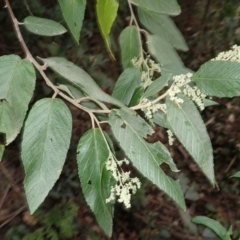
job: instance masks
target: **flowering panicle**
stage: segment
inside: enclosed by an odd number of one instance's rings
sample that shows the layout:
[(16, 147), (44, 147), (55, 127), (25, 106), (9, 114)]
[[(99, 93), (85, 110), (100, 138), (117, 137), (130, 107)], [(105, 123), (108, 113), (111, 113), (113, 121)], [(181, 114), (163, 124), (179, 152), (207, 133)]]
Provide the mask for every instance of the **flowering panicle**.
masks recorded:
[(108, 199), (106, 199), (106, 203), (113, 201), (118, 197), (118, 202), (122, 202), (125, 206), (126, 208), (130, 208), (131, 206), (130, 202), (131, 198), (131, 194), (135, 194), (138, 188), (139, 189), (141, 185), (141, 184), (138, 178), (137, 177), (133, 178), (130, 177), (130, 172), (123, 172), (122, 168), (121, 167), (123, 163), (128, 164), (129, 164), (129, 160), (125, 159), (119, 161), (115, 159), (115, 158), (111, 153), (106, 163), (106, 166), (107, 170), (111, 171), (113, 176), (116, 181), (116, 185), (111, 187), (111, 191), (110, 195)]
[(227, 61), (236, 62), (240, 62), (240, 46), (234, 45), (231, 50), (224, 52), (219, 53), (217, 57), (212, 59), (212, 61), (217, 60)]
[(141, 100), (141, 104), (145, 105), (146, 106), (147, 104), (147, 107), (143, 109), (144, 112), (146, 117), (149, 119), (151, 119), (153, 117), (153, 113), (157, 112), (159, 110), (164, 111), (162, 112), (166, 113), (166, 104), (155, 103), (155, 104), (151, 102), (151, 101), (146, 98), (144, 98)]
[(169, 145), (173, 145), (174, 140), (173, 136), (173, 132), (171, 130), (167, 130), (168, 138)]
[(154, 72), (156, 72), (160, 73), (161, 69), (160, 70), (160, 65), (156, 63), (151, 59), (150, 60), (150, 56), (147, 56), (146, 59), (137, 58), (133, 58), (132, 61), (133, 65), (137, 67), (139, 67), (143, 66), (143, 69), (141, 77), (142, 85), (144, 89), (148, 87), (152, 82), (152, 77), (153, 79)]
[(168, 95), (170, 96), (170, 100), (174, 101), (175, 102), (179, 105), (183, 103), (183, 99), (176, 96), (178, 93), (182, 93), (192, 99), (200, 109), (201, 110), (205, 109), (204, 108), (203, 100), (206, 96), (207, 95), (203, 94), (197, 86), (192, 87), (187, 83), (191, 82), (191, 78), (192, 74), (190, 73), (187, 74), (183, 74), (175, 76), (173, 78), (174, 81), (172, 85), (168, 91)]

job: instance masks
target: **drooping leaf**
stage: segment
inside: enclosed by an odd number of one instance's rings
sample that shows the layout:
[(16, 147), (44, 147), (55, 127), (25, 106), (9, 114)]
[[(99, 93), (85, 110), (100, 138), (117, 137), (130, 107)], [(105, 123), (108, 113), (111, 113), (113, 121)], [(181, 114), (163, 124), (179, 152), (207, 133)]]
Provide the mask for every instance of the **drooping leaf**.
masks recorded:
[(141, 97), (143, 96), (144, 90), (143, 86), (140, 86), (136, 88), (134, 92), (131, 101), (130, 99), (129, 107), (131, 107), (137, 105), (140, 101)]
[(212, 184), (215, 185), (215, 181), (213, 163), (213, 154), (210, 139), (205, 126), (199, 113), (194, 103), (189, 99), (183, 95), (179, 95), (185, 102), (179, 107), (172, 101), (168, 98), (166, 102), (167, 108), (167, 119), (171, 127), (171, 129), (176, 136), (186, 149), (192, 156), (203, 172)]
[(230, 177), (240, 178), (240, 172), (238, 172), (233, 175)]
[(79, 44), (80, 31), (81, 31), (83, 19), (84, 19), (84, 15), (86, 6), (86, 0), (58, 0), (64, 18), (72, 35), (78, 44)]
[(138, 8), (138, 14), (140, 22), (149, 30), (152, 34), (157, 35), (163, 38), (170, 43), (175, 48), (183, 51), (187, 51), (188, 49), (187, 45), (181, 33), (176, 26), (170, 17), (166, 15), (164, 15), (147, 10), (142, 8)]
[(144, 138), (153, 133), (152, 129), (140, 116), (136, 116), (134, 112), (122, 110), (111, 111), (109, 121), (114, 135), (119, 142), (121, 147), (125, 152), (127, 156), (132, 162), (135, 167), (147, 178), (150, 180), (171, 197), (181, 208), (185, 209), (185, 205), (183, 195), (179, 183), (166, 175), (161, 169), (159, 165), (165, 162), (170, 166), (173, 171), (177, 171), (176, 167), (167, 149), (159, 142), (152, 144), (148, 143)]
[(48, 58), (44, 59), (40, 58), (43, 62), (47, 64), (50, 68), (60, 75), (76, 87), (78, 88), (82, 91), (89, 96), (94, 98), (100, 101), (107, 102), (120, 107), (124, 107), (123, 103), (107, 94), (103, 91), (101, 89), (96, 83), (89, 75), (89, 74), (82, 69), (67, 60), (63, 58), (57, 57), (50, 57), (52, 58)]
[(153, 0), (149, 1), (143, 0), (132, 0), (133, 3), (142, 8), (159, 13), (170, 15), (174, 15), (173, 16), (180, 14), (181, 10), (176, 0)]
[(232, 97), (240, 95), (240, 62), (218, 61), (209, 61), (201, 66), (199, 70), (193, 75), (191, 79), (193, 80), (201, 91), (207, 95), (211, 96), (222, 97)]
[(70, 111), (61, 99), (50, 99), (46, 98), (40, 100), (34, 104), (25, 123), (23, 134), (22, 147), (22, 152), (21, 154), (25, 172), (25, 177), (24, 184), (27, 200), (31, 214), (35, 211), (43, 201), (59, 177), (66, 157), (70, 142), (72, 126), (72, 120)]
[(133, 66), (132, 61), (132, 59), (140, 57), (141, 52), (140, 41), (138, 33), (137, 27), (133, 25), (134, 26), (129, 26), (124, 29), (121, 33), (119, 38), (119, 42), (121, 51), (121, 59), (124, 70), (125, 69)]
[(228, 231), (217, 221), (204, 216), (197, 216), (192, 219), (193, 224), (194, 223), (197, 224), (201, 224), (209, 228), (215, 232), (220, 238), (220, 239), (225, 240), (230, 240), (229, 236), (227, 234)]
[(141, 81), (141, 73), (139, 69), (137, 68), (128, 68), (123, 71), (123, 72), (119, 77), (114, 88), (112, 96), (117, 99), (121, 101), (125, 104), (128, 105), (133, 95), (136, 88), (140, 85)]
[(111, 183), (112, 179), (111, 174), (106, 168), (106, 162), (109, 156), (109, 150), (106, 142), (102, 134), (100, 129), (91, 129), (86, 132), (81, 138), (78, 144), (77, 153), (78, 171), (83, 193), (86, 201), (95, 215), (99, 225), (105, 232), (109, 237), (113, 234), (112, 233), (113, 205), (110, 203), (106, 203), (106, 199), (110, 196)]
[[(68, 94), (68, 95), (74, 99), (79, 99), (85, 97), (84, 93), (79, 89), (75, 88), (74, 86), (69, 83), (65, 84), (60, 84), (58, 87), (59, 90), (63, 91)], [(92, 109), (99, 109), (100, 107), (92, 101), (90, 100), (85, 100), (87, 101), (82, 101), (81, 105), (82, 104), (85, 107)]]
[(29, 16), (24, 19), (24, 24), (28, 31), (35, 34), (45, 36), (55, 36), (60, 35), (66, 32), (67, 30), (60, 24), (54, 21), (49, 19), (41, 18), (33, 16)]
[(1, 162), (3, 155), (5, 149), (3, 145), (0, 145), (0, 162)]
[(147, 97), (154, 96), (156, 94), (166, 86), (167, 86), (168, 81), (172, 78), (172, 74), (168, 74), (168, 75), (161, 76), (152, 82), (150, 86), (148, 87), (144, 93), (143, 97)]
[(112, 57), (114, 58), (113, 54), (111, 50), (111, 44), (109, 36), (113, 23), (117, 15), (118, 7), (119, 5), (117, 1), (115, 0), (97, 0), (96, 10), (97, 14), (97, 17), (98, 21), (102, 36), (103, 37), (107, 48)]
[(74, 99), (74, 96), (73, 95), (67, 86), (63, 84), (59, 84), (61, 85), (58, 85), (58, 89), (65, 92), (66, 93), (72, 98)]
[(156, 35), (149, 35), (148, 38), (148, 47), (150, 52), (155, 58), (162, 66), (171, 64), (174, 65), (182, 65), (183, 67), (183, 64), (179, 56), (172, 46), (171, 44), (161, 37), (160, 37)]
[(1, 144), (7, 145), (13, 141), (19, 133), (23, 123), (29, 103), (32, 97), (35, 85), (36, 78), (34, 69), (31, 63), (27, 60), (22, 60), (19, 56), (13, 55), (6, 55), (1, 57), (0, 58), (0, 117), (0, 136)]

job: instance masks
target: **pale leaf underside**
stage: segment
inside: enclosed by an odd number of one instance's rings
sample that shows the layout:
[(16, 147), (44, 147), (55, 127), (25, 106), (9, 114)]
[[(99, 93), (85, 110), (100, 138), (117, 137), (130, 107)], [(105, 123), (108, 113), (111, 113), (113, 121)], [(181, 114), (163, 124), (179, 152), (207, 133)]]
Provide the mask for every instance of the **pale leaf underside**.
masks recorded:
[(22, 152), (21, 154), (25, 172), (25, 177), (24, 184), (27, 200), (31, 214), (35, 211), (43, 201), (59, 177), (66, 157), (70, 142), (72, 127), (72, 123), (71, 114), (68, 108), (61, 99), (50, 99), (47, 98), (37, 101), (31, 110), (25, 124), (22, 143)]

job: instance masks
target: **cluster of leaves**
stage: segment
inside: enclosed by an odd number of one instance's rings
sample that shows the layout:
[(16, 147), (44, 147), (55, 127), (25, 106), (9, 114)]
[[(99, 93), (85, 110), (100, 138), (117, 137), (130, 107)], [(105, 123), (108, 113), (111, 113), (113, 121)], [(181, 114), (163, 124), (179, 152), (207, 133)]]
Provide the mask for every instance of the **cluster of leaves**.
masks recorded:
[[(153, 126), (156, 124), (171, 131), (183, 145), (212, 184), (215, 185), (215, 181), (213, 165), (213, 154), (210, 140), (198, 109), (191, 97), (182, 93), (181, 87), (186, 87), (198, 90), (205, 95), (219, 97), (231, 97), (240, 95), (240, 76), (239, 71), (240, 63), (218, 60), (206, 62), (196, 73), (189, 75), (189, 81), (180, 86), (174, 99), (180, 99), (180, 103), (170, 98), (170, 94), (176, 81), (175, 75), (187, 74), (192, 71), (185, 67), (175, 49), (186, 51), (187, 46), (182, 36), (169, 16), (180, 14), (180, 7), (175, 0), (128, 0), (128, 4), (131, 15), (130, 24), (120, 34), (119, 41), (123, 71), (116, 83), (112, 96), (104, 92), (86, 72), (71, 62), (61, 57), (37, 58), (45, 65), (40, 65), (29, 51), (22, 37), (19, 25), (24, 25), (31, 33), (46, 36), (54, 36), (62, 34), (67, 31), (63, 26), (52, 20), (31, 16), (25, 18), (23, 23), (19, 23), (15, 17), (8, 0), (5, 0), (6, 6), (13, 23), (19, 41), (26, 55), (25, 60), (16, 55), (8, 55), (0, 57), (0, 109), (1, 113), (0, 124), (0, 133), (1, 141), (0, 150), (2, 156), (5, 147), (15, 139), (24, 125), (21, 147), (21, 155), (25, 173), (24, 186), (29, 207), (32, 214), (44, 200), (60, 175), (70, 143), (72, 126), (72, 117), (67, 105), (56, 95), (61, 97), (78, 108), (88, 113), (91, 119), (92, 127), (79, 140), (76, 157), (81, 185), (86, 201), (95, 215), (99, 224), (109, 237), (112, 233), (112, 223), (114, 208), (114, 200), (110, 202), (106, 201), (112, 192), (117, 196), (121, 196), (121, 201), (125, 203), (124, 197), (131, 195), (131, 190), (125, 188), (131, 179), (129, 175), (124, 173), (119, 162), (116, 158), (112, 141), (108, 134), (101, 129), (101, 122), (109, 124), (114, 136), (127, 157), (138, 171), (172, 198), (180, 208), (185, 209), (185, 201), (179, 182), (166, 175), (160, 167), (161, 163), (167, 163), (174, 172), (178, 170), (169, 152), (161, 142), (152, 143), (146, 142), (147, 136), (154, 133)], [(109, 33), (116, 17), (119, 4), (114, 0), (98, 0), (96, 6), (98, 23), (107, 48), (112, 58), (114, 58), (111, 48)], [(86, 1), (67, 1), (59, 0), (64, 19), (74, 39), (78, 43), (86, 5)], [(33, 95), (36, 81), (35, 68), (54, 93), (52, 98), (44, 98), (36, 102), (31, 109), (24, 123), (29, 103)], [(52, 83), (46, 74), (48, 67), (69, 83), (57, 86)], [(149, 110), (152, 114), (152, 118), (146, 114), (144, 119), (135, 110)], [(114, 167), (110, 172), (106, 167), (106, 163), (111, 160)], [(215, 103), (203, 98), (205, 107)], [(155, 72), (161, 68), (161, 76), (155, 79)], [(73, 89), (81, 96), (80, 100), (73, 94)], [(86, 105), (86, 101), (93, 103), (90, 108)], [(149, 54), (160, 64), (157, 64), (150, 58)], [(110, 109), (105, 103), (111, 104), (114, 108)], [(135, 14), (135, 9), (139, 20), (139, 24)], [(145, 29), (139, 27), (141, 22)], [(141, 40), (144, 35), (145, 41)], [(104, 115), (104, 119), (99, 114)]]

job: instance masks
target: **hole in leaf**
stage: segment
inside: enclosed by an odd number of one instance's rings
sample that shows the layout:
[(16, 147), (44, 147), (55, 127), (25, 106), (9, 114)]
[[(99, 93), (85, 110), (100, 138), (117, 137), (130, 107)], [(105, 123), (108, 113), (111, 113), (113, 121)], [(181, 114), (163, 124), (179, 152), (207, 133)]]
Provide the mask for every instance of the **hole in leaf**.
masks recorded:
[(77, 154), (80, 154), (80, 151), (77, 151)]
[(74, 24), (75, 28), (77, 25), (75, 21)]
[(89, 179), (88, 184), (91, 185), (92, 183), (91, 179), (90, 181)]
[(164, 172), (168, 172), (168, 171), (172, 172), (170, 166), (166, 163), (164, 162), (159, 165), (159, 166)]
[(126, 124), (124, 122), (121, 124), (121, 128), (125, 128), (124, 129), (126, 128)]
[(4, 133), (0, 133), (0, 144), (2, 145), (6, 145), (6, 134)]
[(53, 142), (52, 138), (50, 138), (50, 141)]

